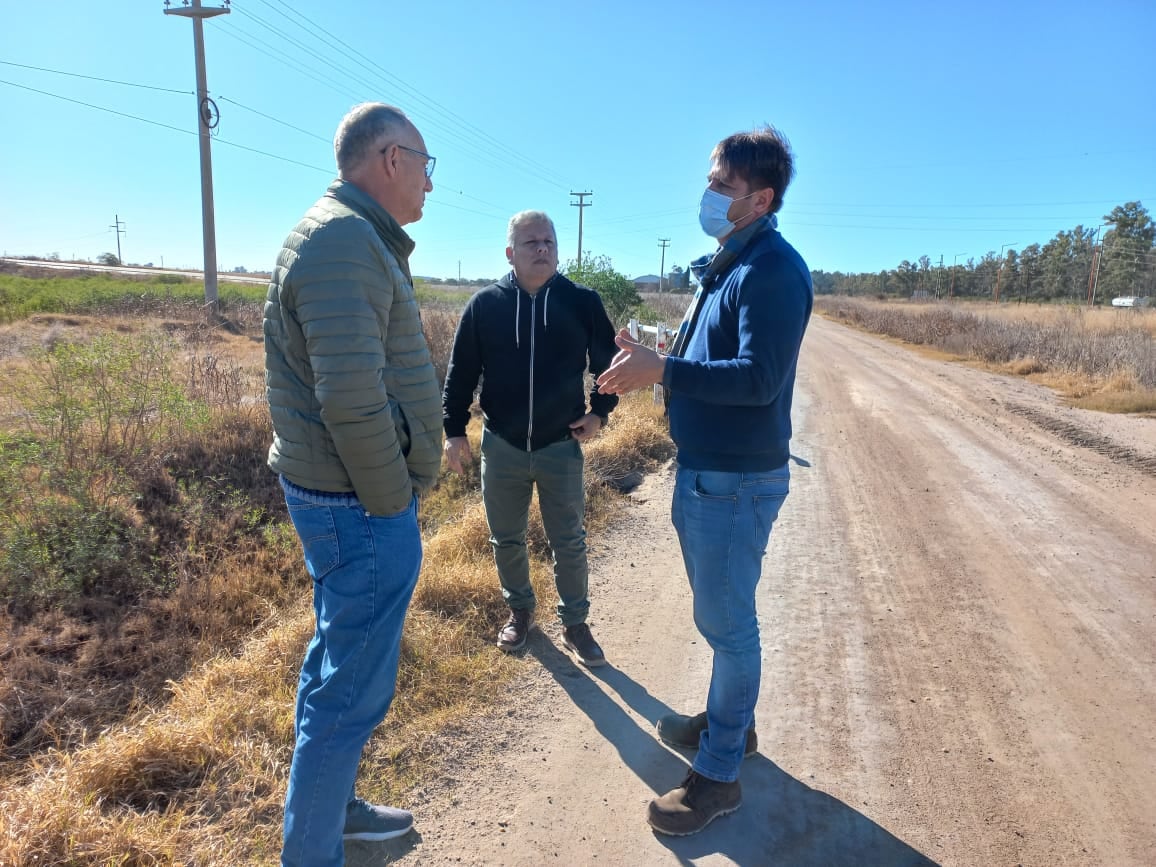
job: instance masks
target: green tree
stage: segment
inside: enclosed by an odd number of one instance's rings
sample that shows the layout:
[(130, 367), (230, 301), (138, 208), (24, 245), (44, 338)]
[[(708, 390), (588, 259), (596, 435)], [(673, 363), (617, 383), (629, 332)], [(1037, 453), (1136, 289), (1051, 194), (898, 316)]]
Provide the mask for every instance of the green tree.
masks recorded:
[(575, 259), (568, 260), (562, 270), (566, 277), (574, 282), (588, 287), (598, 292), (611, 319), (617, 326), (624, 325), (634, 311), (642, 306), (643, 300), (628, 277), (613, 269), (610, 257), (603, 255), (594, 256), (585, 251), (580, 268)]
[(110, 252), (100, 254), (97, 258), (97, 262), (100, 264), (110, 266), (118, 266), (122, 264), (118, 257)]
[(1103, 220), (1114, 225), (1104, 236), (1099, 287), (1105, 298), (1117, 295), (1133, 295), (1142, 293), (1143, 276), (1151, 275), (1155, 259), (1153, 243), (1156, 238), (1156, 224), (1138, 200), (1115, 208)]
[(907, 260), (903, 260), (897, 268), (895, 276), (899, 284), (901, 295), (905, 297), (911, 297), (918, 287), (919, 283), (919, 266)]

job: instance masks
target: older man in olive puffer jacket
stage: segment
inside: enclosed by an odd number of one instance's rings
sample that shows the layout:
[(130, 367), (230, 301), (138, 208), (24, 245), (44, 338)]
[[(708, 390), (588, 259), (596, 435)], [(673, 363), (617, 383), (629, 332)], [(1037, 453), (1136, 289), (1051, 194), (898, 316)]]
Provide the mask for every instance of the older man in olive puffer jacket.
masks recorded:
[(399, 109), (379, 103), (354, 107), (339, 126), (334, 142), (339, 177), (290, 233), (277, 259), (264, 312), (267, 395), (275, 434), (268, 465), (278, 473), (314, 586), (316, 629), (301, 668), (296, 705), (295, 744), (285, 805), (283, 865), (342, 865), (344, 839), (381, 840), (407, 833), (413, 818), (406, 810), (369, 804), (352, 793), (362, 748), (387, 711), (394, 694), (403, 620), (420, 570), (422, 551), (417, 519), (417, 496), (434, 484), (441, 461), (442, 419), (440, 392), (421, 325), (407, 261), (415, 245), (401, 227), (420, 218), (434, 163), (419, 132)]

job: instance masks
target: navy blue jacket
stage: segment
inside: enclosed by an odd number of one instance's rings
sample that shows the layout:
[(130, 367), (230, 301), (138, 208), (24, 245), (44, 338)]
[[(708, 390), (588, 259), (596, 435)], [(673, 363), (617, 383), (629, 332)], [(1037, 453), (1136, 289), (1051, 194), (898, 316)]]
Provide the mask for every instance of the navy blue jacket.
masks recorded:
[[(533, 296), (519, 287), (512, 273), (476, 293), (467, 304), (457, 328), (443, 394), (443, 424), (446, 437), (464, 437), (475, 390), (481, 377), (480, 403), (487, 428), (518, 448), (531, 451), (571, 437), (570, 425), (588, 412), (583, 378), (588, 366), (595, 378), (607, 368), (617, 351), (614, 328), (597, 293), (557, 274)], [(605, 418), (618, 403), (616, 395), (600, 394), (595, 384), (590, 395), (590, 411)]]
[(703, 299), (701, 313), (681, 356), (667, 359), (663, 383), (670, 391), (669, 413), (671, 436), (678, 448), (678, 465), (693, 469), (738, 472), (770, 471), (787, 463), (792, 430), (790, 416), (797, 361), (803, 335), (812, 310), (813, 294), (810, 272), (802, 258), (777, 230), (769, 226), (755, 235)]

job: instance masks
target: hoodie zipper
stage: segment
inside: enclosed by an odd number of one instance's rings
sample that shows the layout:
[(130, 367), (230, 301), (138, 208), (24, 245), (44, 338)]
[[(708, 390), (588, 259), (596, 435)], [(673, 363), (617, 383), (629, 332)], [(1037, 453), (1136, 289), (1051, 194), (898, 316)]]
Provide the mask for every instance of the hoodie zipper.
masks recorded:
[(534, 378), (535, 362), (536, 306), (537, 292), (531, 298), (530, 356), (529, 369), (529, 409), (526, 445), (526, 451), (531, 452), (533, 426), (534, 398)]

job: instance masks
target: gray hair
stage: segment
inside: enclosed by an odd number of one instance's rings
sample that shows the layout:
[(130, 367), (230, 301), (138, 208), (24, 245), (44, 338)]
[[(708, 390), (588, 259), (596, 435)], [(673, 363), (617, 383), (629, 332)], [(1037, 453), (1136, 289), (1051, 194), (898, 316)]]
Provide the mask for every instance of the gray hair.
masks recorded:
[(507, 246), (513, 247), (515, 235), (518, 229), (527, 224), (534, 223), (545, 223), (549, 225), (556, 242), (557, 238), (556, 229), (552, 220), (545, 212), (537, 210), (524, 210), (513, 215), (509, 221), (507, 233)]
[(370, 155), (371, 150), (379, 146), (384, 138), (395, 139), (413, 124), (399, 108), (379, 102), (366, 102), (355, 106), (345, 115), (338, 127), (334, 139), (334, 151), (339, 175), (344, 177)]

